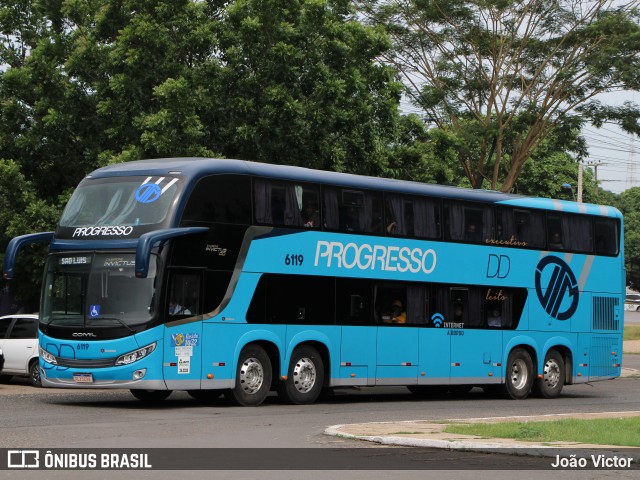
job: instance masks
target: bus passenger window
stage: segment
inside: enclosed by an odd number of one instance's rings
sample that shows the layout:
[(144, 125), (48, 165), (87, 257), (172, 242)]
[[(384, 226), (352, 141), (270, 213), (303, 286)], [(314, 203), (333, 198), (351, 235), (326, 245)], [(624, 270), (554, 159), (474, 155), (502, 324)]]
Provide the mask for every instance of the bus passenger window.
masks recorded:
[(512, 321), (512, 311), (511, 292), (503, 288), (497, 287), (494, 287), (485, 289), (485, 297), (484, 310), (486, 317), (486, 325), (491, 328), (510, 328)]
[(452, 322), (460, 324), (468, 323), (468, 303), (469, 291), (465, 288), (460, 288), (452, 287), (450, 291), (449, 320)]
[(445, 214), (446, 228), (445, 232), (447, 240), (462, 241), (472, 243), (482, 243), (495, 237), (494, 228), (494, 216), (493, 209), (489, 206), (482, 208), (456, 202), (447, 202), (445, 205)]
[(407, 323), (407, 313), (406, 309), (407, 303), (406, 299), (407, 295), (405, 284), (401, 283), (384, 283), (375, 285), (375, 309), (376, 319), (380, 324), (395, 325), (402, 325)]
[(346, 325), (370, 325), (375, 324), (375, 319), (372, 314), (371, 287), (371, 282), (367, 280), (352, 279), (344, 278), (338, 278), (336, 281), (336, 311), (339, 324)]
[(618, 254), (618, 222), (614, 219), (597, 219), (595, 222), (595, 232), (596, 254), (601, 255), (607, 255), (612, 256)]
[(383, 220), (381, 196), (370, 192), (355, 190), (324, 188), (324, 201), (323, 216), (324, 226), (329, 230), (338, 230), (353, 233), (383, 233)]
[(541, 212), (518, 209), (506, 208), (499, 208), (497, 215), (497, 223), (496, 242), (488, 242), (500, 245), (523, 247), (544, 247), (545, 243), (545, 237), (544, 216)]
[(238, 175), (213, 175), (199, 180), (189, 198), (182, 217), (182, 222), (212, 222), (236, 224), (251, 224), (250, 183), (250, 177)]

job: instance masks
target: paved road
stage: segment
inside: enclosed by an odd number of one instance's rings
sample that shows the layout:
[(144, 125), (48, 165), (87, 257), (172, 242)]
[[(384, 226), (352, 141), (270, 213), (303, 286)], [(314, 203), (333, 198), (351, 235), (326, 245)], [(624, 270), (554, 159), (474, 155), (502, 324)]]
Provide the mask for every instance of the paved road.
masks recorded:
[[(461, 418), (530, 414), (640, 410), (640, 378), (622, 378), (612, 381), (567, 387), (562, 397), (554, 400), (531, 399), (520, 401), (489, 398), (477, 388), (465, 397), (450, 397), (428, 400), (417, 399), (403, 388), (387, 388), (337, 391), (336, 395), (312, 406), (288, 406), (279, 404), (276, 398), (269, 398), (265, 405), (257, 408), (230, 407), (222, 400), (207, 404), (196, 402), (183, 392), (175, 392), (161, 407), (146, 408), (125, 391), (54, 391), (46, 389), (25, 389), (18, 385), (0, 385), (3, 394), (0, 403), (0, 448), (59, 447), (76, 448), (195, 447), (232, 447), (237, 448), (260, 447), (336, 447), (363, 446), (351, 441), (324, 436), (325, 427), (336, 424), (400, 420)], [(383, 472), (365, 476), (360, 472), (349, 472), (348, 478), (411, 478)], [(527, 468), (527, 459), (509, 459), (515, 462), (511, 469)], [(155, 476), (139, 473), (140, 478), (174, 478), (174, 472)], [(451, 453), (435, 451), (434, 458), (451, 459)], [(275, 475), (268, 478), (304, 478), (291, 472), (285, 475)], [(251, 478), (250, 472), (234, 472), (232, 478)], [(463, 478), (446, 472), (441, 478)], [(506, 472), (499, 472), (494, 478), (509, 478)], [(571, 477), (572, 473), (567, 478), (604, 478), (600, 476)], [(625, 356), (635, 363), (640, 356)], [(53, 478), (67, 478), (59, 471)], [(326, 477), (306, 474), (308, 478), (332, 478)], [(465, 457), (457, 455), (455, 462), (461, 462)], [(190, 478), (199, 478), (193, 471)], [(104, 474), (95, 478), (109, 478)], [(427, 478), (423, 471), (420, 478)]]
[(634, 312), (625, 310), (624, 313), (624, 318), (625, 324), (630, 325), (640, 325), (640, 312)]

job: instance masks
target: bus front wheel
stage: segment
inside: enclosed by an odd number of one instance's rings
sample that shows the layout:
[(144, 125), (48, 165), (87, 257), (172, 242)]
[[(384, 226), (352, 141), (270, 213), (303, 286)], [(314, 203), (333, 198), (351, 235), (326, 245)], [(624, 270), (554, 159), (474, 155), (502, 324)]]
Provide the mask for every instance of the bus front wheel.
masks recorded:
[(534, 381), (533, 364), (531, 357), (527, 351), (521, 348), (515, 348), (509, 355), (507, 363), (505, 390), (508, 397), (518, 400), (527, 398), (531, 390)]
[(310, 404), (316, 401), (322, 391), (324, 378), (324, 369), (323, 362), (319, 354), (315, 348), (308, 346), (302, 346), (295, 349), (291, 357), (286, 379), (278, 383), (277, 389), (279, 397), (286, 403), (299, 404)]
[(271, 386), (272, 376), (272, 371), (271, 362), (265, 350), (259, 346), (255, 345), (249, 345), (242, 350), (237, 366), (235, 386), (234, 388), (225, 392), (225, 397), (232, 402), (244, 406), (258, 406), (264, 401), (268, 394)]
[(544, 362), (542, 378), (537, 378), (533, 386), (533, 391), (536, 396), (544, 398), (555, 398), (559, 396), (563, 388), (565, 380), (565, 364), (563, 359), (559, 352), (555, 350), (550, 350), (547, 354)]
[(170, 390), (152, 390), (134, 389), (129, 390), (135, 398), (143, 402), (148, 403), (157, 403), (161, 402), (167, 398), (173, 392)]

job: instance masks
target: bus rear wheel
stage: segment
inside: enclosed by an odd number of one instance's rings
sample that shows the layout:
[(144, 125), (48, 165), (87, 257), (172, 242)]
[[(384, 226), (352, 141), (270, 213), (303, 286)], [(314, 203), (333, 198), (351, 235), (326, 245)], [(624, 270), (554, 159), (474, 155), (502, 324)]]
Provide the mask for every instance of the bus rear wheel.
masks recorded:
[(319, 354), (315, 348), (308, 346), (302, 346), (295, 349), (291, 357), (286, 380), (279, 382), (277, 388), (278, 394), (281, 400), (287, 403), (298, 404), (310, 404), (316, 401), (322, 391), (324, 380), (324, 367), (323, 362)]
[(547, 354), (544, 362), (542, 378), (537, 378), (533, 386), (533, 391), (536, 396), (544, 398), (555, 398), (559, 396), (563, 388), (565, 381), (565, 364), (563, 358), (557, 350), (550, 350)]
[(527, 351), (521, 348), (516, 348), (510, 352), (507, 363), (505, 390), (506, 395), (511, 398), (517, 400), (527, 398), (532, 388), (534, 378), (533, 373), (533, 363), (531, 357)]
[(152, 390), (134, 389), (129, 390), (135, 398), (143, 402), (148, 403), (159, 403), (163, 401), (171, 395), (172, 391), (170, 390)]
[(272, 376), (272, 371), (271, 362), (265, 350), (259, 346), (255, 345), (250, 345), (243, 348), (237, 365), (235, 387), (232, 389), (225, 391), (225, 397), (230, 401), (236, 404), (244, 406), (258, 406), (264, 401), (268, 394), (271, 386)]

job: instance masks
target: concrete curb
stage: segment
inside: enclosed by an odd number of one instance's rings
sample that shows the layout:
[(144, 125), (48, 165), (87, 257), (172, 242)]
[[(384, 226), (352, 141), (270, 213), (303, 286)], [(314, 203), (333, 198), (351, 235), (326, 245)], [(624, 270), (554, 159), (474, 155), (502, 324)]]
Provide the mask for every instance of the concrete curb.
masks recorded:
[[(489, 453), (505, 453), (505, 450), (512, 450), (513, 454), (549, 457), (555, 457), (560, 450), (574, 451), (578, 449), (599, 454), (606, 453), (612, 455), (624, 450), (627, 456), (629, 450), (638, 450), (638, 455), (634, 454), (635, 460), (640, 459), (640, 448), (605, 445), (582, 444), (577, 442), (555, 442), (551, 444), (544, 444), (506, 439), (489, 439), (466, 435), (442, 433), (446, 423), (431, 423), (427, 421), (414, 420), (394, 422), (373, 422), (362, 424), (345, 424), (330, 426), (323, 432), (327, 435), (353, 440), (373, 442), (381, 445), (462, 450)], [(551, 421), (563, 418), (602, 418), (640, 416), (640, 410), (629, 412), (608, 412), (592, 414), (552, 414), (540, 416), (526, 416), (496, 417), (469, 419), (447, 419), (442, 422), (463, 424), (472, 423), (487, 423), (511, 421)], [(398, 431), (407, 430), (407, 427), (422, 430), (421, 432), (412, 432), (416, 437), (397, 436)]]

